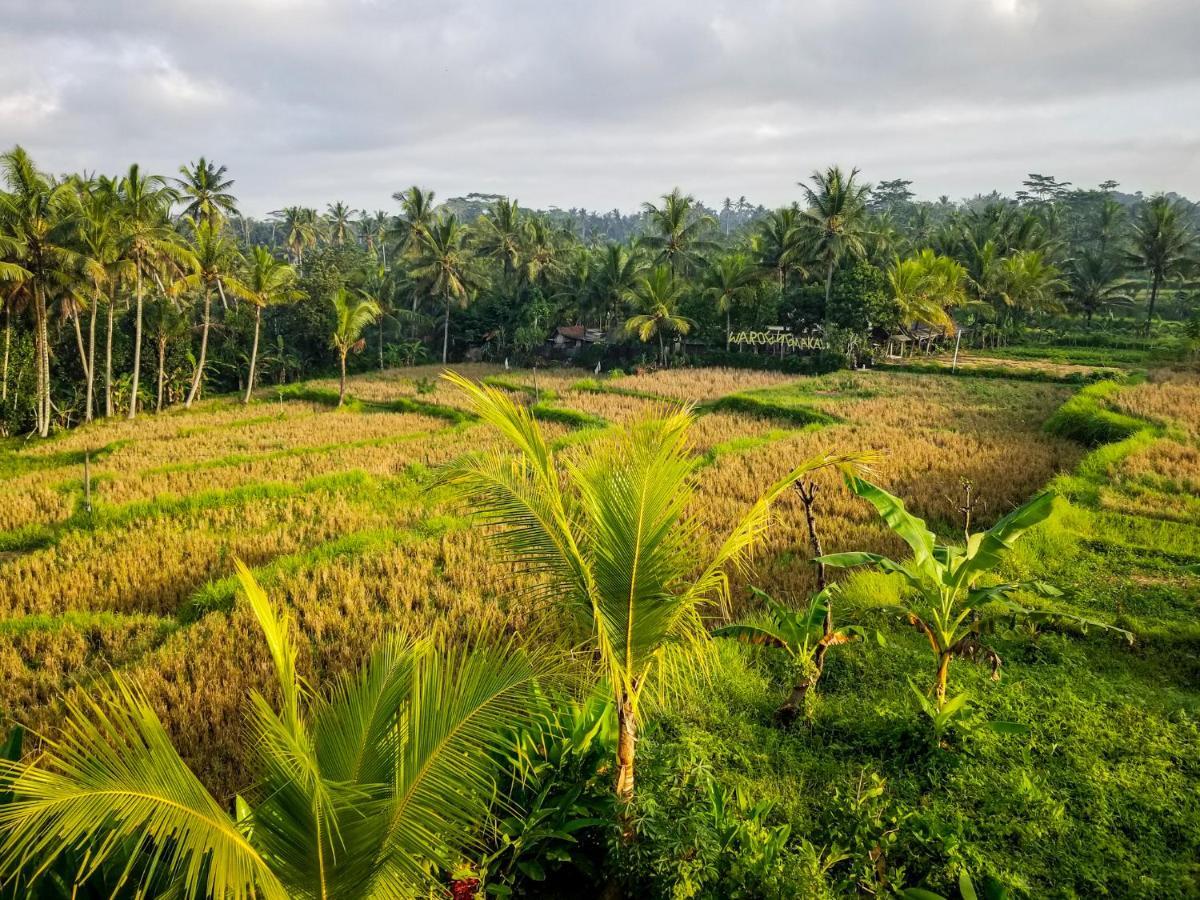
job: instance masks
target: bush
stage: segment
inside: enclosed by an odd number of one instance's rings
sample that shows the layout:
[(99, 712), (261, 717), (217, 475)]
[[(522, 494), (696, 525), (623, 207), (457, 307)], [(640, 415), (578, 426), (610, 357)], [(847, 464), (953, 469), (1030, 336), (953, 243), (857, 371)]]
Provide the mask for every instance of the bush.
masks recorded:
[(1071, 439), (1090, 446), (1117, 442), (1123, 440), (1148, 427), (1148, 423), (1136, 418), (1115, 412), (1103, 406), (1103, 400), (1122, 387), (1119, 383), (1106, 379), (1084, 388), (1064, 403), (1045, 424), (1046, 431), (1056, 436)]

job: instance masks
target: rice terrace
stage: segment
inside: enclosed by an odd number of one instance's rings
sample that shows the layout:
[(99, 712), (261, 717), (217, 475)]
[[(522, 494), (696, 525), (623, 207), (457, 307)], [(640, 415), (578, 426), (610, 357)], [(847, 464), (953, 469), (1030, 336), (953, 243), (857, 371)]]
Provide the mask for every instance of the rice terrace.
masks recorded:
[[(972, 2), (973, 17), (922, 2), (799, 15), (773, 3), (738, 11), (699, 0), (660, 23), (658, 4), (563, 5), (403, 16), (389, 5), (251, 0), (197, 17), (168, 2), (114, 30), (67, 0), (12, 14), (0, 76), (0, 653), (0, 899), (358, 900), (556, 898), (1009, 900), (1200, 897), (1200, 224), (1190, 92), (1102, 93), (1132, 56), (1131, 79), (1195, 64), (1171, 48), (1196, 12), (1146, 4)], [(950, 28), (971, 69), (940, 39), (936, 90), (911, 71), (923, 35)], [(1026, 170), (1069, 151), (1078, 184)], [(1102, 55), (1106, 72), (1079, 88), (1066, 71)], [(12, 87), (9, 60), (47, 75)], [(1162, 130), (1151, 112), (1166, 97), (1179, 124)], [(850, 140), (867, 168), (804, 161), (843, 158)], [(878, 62), (890, 71), (855, 88), (855, 72)], [(1137, 105), (1138, 132), (1122, 131), (1121, 103)], [(841, 97), (837, 115), (797, 90)], [(181, 164), (178, 146), (218, 153)]]

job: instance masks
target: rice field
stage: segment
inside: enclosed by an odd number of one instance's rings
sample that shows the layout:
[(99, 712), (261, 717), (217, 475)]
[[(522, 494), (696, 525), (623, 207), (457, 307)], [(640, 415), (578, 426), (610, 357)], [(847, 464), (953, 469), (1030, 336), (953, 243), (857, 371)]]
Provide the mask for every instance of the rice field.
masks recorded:
[[(437, 380), (438, 366), (356, 376), (347, 385), (351, 403), (340, 411), (327, 403), (331, 382), (312, 382), (291, 396), (266, 388), (248, 407), (220, 397), (191, 410), (94, 424), (36, 446), (12, 442), (0, 452), (0, 716), (43, 728), (53, 725), (59, 692), (83, 689), (114, 667), (134, 675), (167, 721), (183, 751), (218, 791), (234, 792), (243, 700), (268, 684), (269, 663), (232, 586), (233, 559), (244, 558), (276, 598), (294, 607), (305, 636), (303, 666), (318, 681), (353, 664), (380, 631), (394, 627), (468, 635), (476, 631), (537, 633), (541, 611), (525, 601), (527, 577), (501, 564), (480, 531), (433, 481), (437, 465), (497, 440), (481, 423), (440, 413), (467, 408), (453, 389)], [(1079, 461), (1083, 447), (1043, 433), (1042, 422), (1076, 390), (1064, 384), (881, 371), (842, 373), (814, 378), (728, 370), (679, 370), (591, 380), (576, 370), (505, 371), (492, 366), (461, 368), (556, 416), (543, 424), (550, 437), (583, 454), (612, 427), (679, 401), (698, 404), (693, 443), (703, 457), (696, 515), (714, 543), (760, 491), (809, 455), (866, 449), (882, 454), (875, 476), (946, 534), (962, 530), (959, 495), (962, 478), (974, 486), (976, 523), (994, 520)], [(799, 502), (789, 494), (757, 563), (754, 584), (779, 597), (811, 591), (814, 578)], [(827, 552), (868, 547), (895, 553), (899, 548), (874, 515), (831, 478), (821, 479), (819, 523)], [(1192, 443), (1132, 455), (1125, 463), (1131, 478), (1150, 478), (1164, 463), (1200, 480)], [(1120, 402), (1165, 415), (1179, 405), (1149, 382)], [(730, 395), (751, 398), (753, 413), (721, 408)], [(747, 577), (734, 583), (739, 604), (750, 598)], [(799, 422), (796, 409), (815, 410), (822, 423)], [(388, 406), (398, 400), (419, 400), (425, 412)], [(86, 508), (83, 458), (87, 454), (91, 509)]]

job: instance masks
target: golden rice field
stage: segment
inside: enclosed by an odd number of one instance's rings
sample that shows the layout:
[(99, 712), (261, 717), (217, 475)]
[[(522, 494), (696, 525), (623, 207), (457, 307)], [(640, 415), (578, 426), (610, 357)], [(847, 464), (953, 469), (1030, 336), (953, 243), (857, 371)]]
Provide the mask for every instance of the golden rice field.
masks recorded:
[[(460, 508), (432, 483), (437, 465), (497, 441), (484, 426), (438, 413), (466, 406), (433, 366), (353, 377), (346, 409), (265, 391), (248, 407), (224, 397), (133, 422), (99, 422), (36, 446), (13, 442), (0, 452), (0, 716), (43, 728), (53, 725), (58, 694), (83, 689), (114, 667), (133, 674), (165, 718), (187, 757), (225, 796), (241, 788), (234, 776), (244, 697), (269, 683), (268, 659), (232, 589), (233, 559), (244, 558), (275, 597), (294, 607), (305, 636), (303, 666), (316, 681), (345, 668), (386, 628), (537, 633), (540, 611), (526, 601), (527, 578), (502, 564)], [(713, 543), (764, 488), (810, 454), (863, 450), (881, 453), (875, 477), (947, 533), (959, 530), (959, 482), (968, 478), (978, 498), (977, 520), (992, 521), (1078, 462), (1084, 448), (1042, 432), (1042, 422), (1076, 390), (1063, 384), (876, 371), (805, 377), (726, 370), (671, 370), (582, 384), (579, 371), (507, 371), (491, 366), (463, 366), (465, 374), (507, 386), (521, 402), (533, 402), (533, 380), (555, 417), (543, 427), (572, 454), (582, 454), (610, 428), (679, 400), (700, 404), (692, 439), (703, 458), (695, 514)], [(780, 596), (811, 591), (815, 581), (799, 502), (788, 494), (756, 565), (755, 584)], [(827, 476), (818, 495), (825, 550), (899, 549), (873, 513)], [(1168, 392), (1195, 392), (1195, 383), (1150, 382), (1122, 397), (1132, 413), (1173, 417), (1180, 428), (1196, 429), (1200, 400), (1185, 414)], [(1151, 446), (1124, 462), (1130, 478), (1155, 476), (1164, 456), (1186, 485), (1200, 484), (1200, 462), (1191, 442)], [(753, 392), (767, 404), (759, 414), (706, 410), (723, 396)], [(831, 417), (829, 424), (804, 424), (773, 408), (803, 405)], [(83, 454), (89, 455), (92, 511), (83, 508)], [(421, 401), (423, 413), (386, 407), (399, 398)], [(734, 584), (740, 603), (750, 596), (744, 577)], [(337, 390), (335, 382), (313, 382), (313, 391)]]

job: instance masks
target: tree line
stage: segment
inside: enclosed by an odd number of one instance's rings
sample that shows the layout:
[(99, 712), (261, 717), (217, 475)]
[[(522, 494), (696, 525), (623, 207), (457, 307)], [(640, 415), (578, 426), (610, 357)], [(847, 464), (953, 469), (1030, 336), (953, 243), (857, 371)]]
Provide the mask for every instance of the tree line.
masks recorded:
[(247, 403), (263, 377), (276, 384), (354, 365), (352, 352), (372, 347), (357, 365), (391, 366), (463, 358), (524, 360), (537, 353), (557, 325), (589, 325), (608, 339), (580, 355), (581, 363), (646, 354), (665, 366), (674, 354), (727, 363), (734, 330), (770, 326), (819, 331), (833, 354), (916, 325), (937, 332), (965, 326), (979, 343), (1017, 339), (1028, 324), (1053, 316), (1139, 318), (1149, 332), (1170, 300), (1169, 317), (1194, 316), (1198, 207), (1179, 197), (1122, 194), (1113, 181), (1085, 191), (1034, 173), (1014, 199), (991, 193), (957, 203), (918, 201), (903, 178), (868, 185), (857, 170), (832, 166), (799, 183), (797, 201), (773, 210), (728, 199), (713, 211), (677, 188), (633, 214), (530, 210), (503, 196), (475, 194), (438, 203), (433, 192), (416, 186), (395, 194), (396, 212), (290, 206), (260, 220), (241, 215), (227, 168), (202, 158), (169, 177), (144, 173), (135, 163), (124, 176), (48, 175), (19, 146), (0, 157), (0, 297), (4, 318), (0, 422), (5, 433), (38, 433), (107, 416), (192, 404), (205, 392), (239, 391)]

